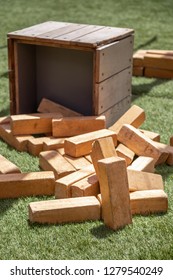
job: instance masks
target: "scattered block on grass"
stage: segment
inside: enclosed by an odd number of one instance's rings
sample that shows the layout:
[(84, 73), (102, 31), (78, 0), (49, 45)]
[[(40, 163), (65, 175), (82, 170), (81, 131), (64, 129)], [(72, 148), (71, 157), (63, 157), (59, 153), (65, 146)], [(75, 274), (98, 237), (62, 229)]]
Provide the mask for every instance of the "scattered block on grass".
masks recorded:
[(33, 138), (34, 137), (30, 135), (26, 136), (26, 135), (15, 136), (12, 134), (11, 127), (9, 123), (5, 123), (0, 125), (0, 138), (1, 138), (9, 145), (15, 148), (16, 150), (21, 151), (27, 151), (27, 148), (28, 140)]
[(50, 138), (46, 137), (39, 137), (37, 138), (33, 138), (29, 140), (28, 141), (28, 152), (34, 156), (39, 156), (40, 152), (43, 151), (43, 145), (44, 141), (45, 141)]
[(53, 151), (44, 151), (39, 154), (39, 163), (40, 167), (44, 170), (53, 171), (55, 175), (55, 178), (58, 179), (71, 173), (76, 171), (76, 170), (61, 154), (56, 151), (52, 150)]
[(100, 204), (97, 198), (93, 196), (83, 197), (70, 198), (54, 200), (48, 200), (44, 201), (32, 202), (29, 205), (29, 220), (32, 222), (42, 223), (55, 224), (74, 222), (80, 222), (88, 220), (100, 220)]
[(3, 116), (5, 117), (0, 117), (0, 125), (3, 124), (9, 123), (10, 121), (10, 116)]
[(80, 157), (77, 158), (66, 155), (64, 151), (64, 148), (61, 148), (57, 150), (72, 166), (75, 166), (73, 167), (77, 170), (79, 170), (91, 164), (84, 156)]
[(4, 157), (5, 156), (0, 155), (0, 174), (6, 174), (17, 173), (21, 173), (20, 169), (13, 163)]
[(43, 98), (40, 103), (38, 108), (37, 111), (41, 113), (60, 113), (63, 117), (67, 117), (80, 116), (81, 114), (68, 108), (63, 106), (48, 99), (44, 98)]
[(143, 76), (144, 74), (144, 67), (140, 66), (133, 66), (133, 73), (132, 71), (133, 76)]
[(149, 131), (148, 130), (140, 129), (141, 132), (152, 140), (155, 141), (160, 142), (160, 134), (155, 132)]
[(164, 153), (168, 153), (168, 156), (166, 160), (166, 164), (170, 165), (171, 167), (173, 164), (173, 147), (169, 145), (163, 143), (157, 142), (156, 141), (156, 146)]
[(115, 132), (112, 131), (107, 129), (102, 129), (100, 130), (91, 132), (68, 138), (68, 139), (65, 140), (64, 148), (66, 154), (71, 156), (74, 157), (79, 157), (85, 155), (90, 154), (92, 149), (92, 144), (95, 140), (106, 137), (112, 137), (115, 147), (117, 144), (117, 138)]
[(54, 150), (61, 148), (65, 147), (64, 146), (64, 144), (65, 138), (57, 138), (51, 137), (49, 138), (44, 140), (43, 143), (43, 151)]
[(136, 191), (156, 189), (164, 189), (164, 186), (162, 176), (159, 174), (155, 174), (147, 172), (132, 170), (127, 168), (127, 172), (129, 185), (129, 189)]
[(72, 196), (71, 189), (71, 185), (84, 178), (95, 173), (94, 167), (93, 164), (90, 164), (90, 165), (75, 172), (57, 180), (56, 179), (55, 188), (55, 197), (58, 198), (67, 198)]
[(172, 56), (173, 58), (173, 51), (171, 50), (157, 50), (151, 49), (153, 50), (147, 50), (147, 54), (157, 54), (167, 56)]
[(130, 200), (131, 210), (132, 214), (139, 214), (143, 215), (155, 213), (167, 212), (168, 206), (168, 198), (166, 193), (162, 190), (146, 190), (142, 191), (138, 191), (130, 193)]
[(0, 175), (0, 197), (1, 199), (8, 198), (14, 198), (30, 196), (45, 195), (54, 195), (55, 187), (55, 178), (53, 172), (31, 172), (29, 173), (4, 174)]
[(55, 137), (69, 137), (78, 135), (94, 131), (106, 128), (106, 121), (105, 116), (80, 116), (76, 117), (66, 117), (58, 119), (52, 120), (52, 135)]
[(98, 161), (98, 166), (100, 189), (102, 197), (102, 207), (104, 222), (107, 226), (115, 230), (124, 227), (124, 226), (132, 223), (132, 220), (130, 206), (129, 188), (128, 184), (126, 164), (124, 159), (117, 157), (112, 157), (104, 159)]
[(155, 160), (151, 157), (139, 156), (139, 157), (135, 159), (132, 163), (132, 164), (127, 167), (129, 169), (140, 171), (148, 172), (153, 173), (155, 172)]
[(144, 63), (145, 67), (155, 68), (162, 69), (173, 70), (173, 56), (160, 54), (148, 53), (146, 53), (144, 57)]
[(135, 154), (134, 152), (124, 145), (120, 143), (116, 148), (117, 155), (120, 157), (124, 158), (126, 162), (126, 165), (129, 166), (132, 162), (134, 158)]
[(124, 124), (129, 124), (137, 128), (145, 121), (145, 113), (143, 109), (136, 105), (133, 105), (129, 110), (116, 121), (115, 124), (110, 127), (109, 128), (109, 129), (114, 131), (117, 135), (118, 134), (121, 128)]
[(124, 124), (118, 134), (117, 137), (118, 140), (125, 145), (139, 156), (148, 156), (152, 157), (156, 160), (156, 164), (160, 164), (165, 162), (168, 156), (168, 153), (157, 146), (155, 141), (152, 140), (137, 129), (131, 125), (125, 124)]
[(52, 133), (52, 119), (55, 118), (61, 118), (62, 116), (61, 114), (55, 113), (46, 113), (40, 114), (42, 113), (38, 113), (36, 114), (26, 114), (12, 115), (11, 118), (11, 128), (13, 135), (19, 135), (24, 134), (22, 135), (35, 134), (48, 133)]
[(90, 196), (97, 196), (100, 192), (99, 182), (97, 177), (96, 174), (91, 174), (93, 175), (90, 175), (81, 180), (80, 180), (75, 183), (71, 185), (71, 189), (72, 197)]

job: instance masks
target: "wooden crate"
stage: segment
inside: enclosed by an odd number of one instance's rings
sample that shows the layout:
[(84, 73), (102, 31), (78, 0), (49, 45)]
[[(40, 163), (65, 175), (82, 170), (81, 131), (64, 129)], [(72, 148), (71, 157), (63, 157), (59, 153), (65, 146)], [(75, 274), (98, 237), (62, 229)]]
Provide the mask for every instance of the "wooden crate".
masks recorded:
[(119, 116), (125, 112), (130, 106), (132, 66), (133, 46), (133, 36), (134, 32), (132, 29), (111, 27), (50, 21), (17, 31), (8, 33), (8, 48), (10, 88), (11, 114), (32, 113), (36, 111), (42, 98), (47, 98), (51, 100), (78, 112), (85, 115), (98, 115), (105, 114), (107, 119), (107, 126), (113, 124)]

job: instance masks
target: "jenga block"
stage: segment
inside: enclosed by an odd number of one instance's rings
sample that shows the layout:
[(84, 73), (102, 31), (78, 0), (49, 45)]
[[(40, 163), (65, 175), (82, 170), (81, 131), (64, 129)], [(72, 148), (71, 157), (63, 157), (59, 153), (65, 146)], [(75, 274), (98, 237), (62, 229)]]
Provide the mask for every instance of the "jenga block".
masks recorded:
[(138, 66), (133, 66), (133, 68), (132, 75), (135, 76), (144, 76), (144, 67)]
[(76, 170), (61, 154), (56, 151), (52, 150), (53, 151), (44, 151), (39, 154), (39, 163), (40, 167), (44, 170), (53, 171), (55, 175), (55, 178), (58, 179), (71, 173), (76, 171)]
[(133, 215), (136, 214), (146, 215), (147, 214), (156, 213), (167, 212), (168, 206), (168, 198), (166, 193), (162, 190), (145, 190), (143, 191), (138, 191), (130, 193), (130, 199), (131, 211)]
[(162, 69), (173, 70), (173, 56), (168, 55), (156, 54), (154, 54), (148, 53), (144, 55), (144, 63), (145, 67), (157, 68)]
[(155, 141), (160, 142), (160, 134), (155, 132), (149, 131), (148, 130), (140, 129), (141, 132), (152, 140)]
[(173, 146), (173, 136), (171, 136), (170, 139), (170, 146)]
[(21, 173), (20, 169), (13, 163), (4, 157), (5, 156), (0, 155), (0, 174), (6, 174), (17, 173)]
[(114, 131), (117, 135), (123, 125), (125, 124), (129, 124), (137, 128), (145, 121), (145, 113), (143, 109), (136, 105), (133, 105), (127, 112), (114, 123), (109, 129)]
[(96, 197), (92, 196), (88, 196), (90, 197), (82, 197), (70, 198), (54, 200), (48, 200), (44, 201), (32, 202), (29, 205), (29, 220), (32, 222), (42, 223), (55, 224), (66, 223), (71, 222), (80, 222), (88, 220), (96, 220), (100, 219), (100, 204)]
[(132, 220), (130, 208), (129, 188), (128, 184), (126, 164), (124, 159), (117, 157), (112, 157), (104, 159), (98, 161), (99, 180), (101, 193), (102, 197), (102, 207), (104, 222), (107, 226), (115, 230), (124, 227), (124, 226), (132, 223)]
[(65, 147), (64, 146), (64, 144), (65, 138), (56, 138), (50, 137), (49, 139), (45, 139), (43, 142), (43, 151), (54, 150), (61, 148)]
[(14, 198), (30, 196), (43, 195), (52, 195), (54, 194), (55, 184), (55, 178), (53, 172), (32, 172), (30, 173), (26, 173), (6, 174), (0, 175), (0, 198)]
[(129, 189), (135, 191), (147, 190), (156, 189), (161, 189), (163, 190), (164, 188), (162, 176), (159, 174), (155, 174), (147, 172), (140, 171), (134, 170), (127, 168), (127, 172), (129, 185)]
[(91, 132), (68, 138), (68, 139), (65, 140), (64, 148), (66, 154), (75, 157), (81, 157), (79, 156), (90, 154), (90, 153), (92, 149), (92, 144), (95, 140), (106, 137), (112, 137), (115, 147), (117, 143), (117, 138), (115, 133), (113, 131), (106, 129), (102, 129), (100, 130)]
[(29, 140), (33, 138), (33, 136), (29, 135), (28, 136), (24, 135), (17, 136), (13, 136), (12, 131), (11, 133), (11, 128), (9, 123), (4, 124), (0, 125), (0, 138), (1, 138), (9, 145), (13, 147), (19, 151), (27, 151), (27, 147), (28, 141)]
[(70, 156), (66, 155), (64, 151), (64, 148), (61, 148), (57, 150), (72, 166), (75, 166), (73, 167), (77, 170), (79, 170), (91, 164), (86, 158), (82, 156), (82, 157), (75, 158)]
[(80, 116), (81, 114), (70, 109), (61, 105), (50, 100), (49, 99), (43, 98), (40, 103), (38, 108), (37, 111), (41, 113), (59, 113), (64, 117)]
[(117, 155), (120, 157), (124, 158), (126, 162), (126, 165), (129, 166), (133, 160), (135, 155), (135, 153), (124, 145), (120, 143), (116, 148)]
[(138, 67), (143, 67), (144, 65), (144, 55), (148, 52), (145, 50), (140, 50), (136, 51), (133, 55), (133, 66)]
[(52, 135), (55, 137), (69, 137), (78, 135), (94, 131), (106, 128), (106, 123), (105, 116), (79, 116), (77, 117), (69, 117), (52, 120)]
[(173, 77), (173, 69), (171, 70), (165, 69), (161, 69), (149, 67), (146, 67), (144, 71), (144, 76), (146, 77), (153, 78), (157, 78), (172, 79)]
[(58, 198), (67, 198), (72, 196), (71, 191), (71, 185), (80, 180), (94, 173), (95, 173), (94, 167), (92, 164), (75, 172), (57, 180), (56, 179), (55, 188), (55, 197)]
[(127, 125), (123, 125), (117, 136), (118, 140), (125, 145), (139, 156), (148, 156), (153, 157), (156, 161), (155, 165), (156, 164), (160, 164), (165, 162), (168, 156), (168, 153), (160, 149), (156, 146), (156, 142), (152, 140), (137, 129), (131, 125), (125, 124)]
[(167, 153), (168, 155), (167, 159), (166, 160), (166, 164), (170, 165), (171, 167), (173, 164), (173, 147), (165, 144), (164, 143), (156, 142), (156, 146), (164, 153)]
[(25, 135), (32, 134), (51, 133), (52, 131), (52, 119), (55, 118), (60, 118), (63, 116), (57, 113), (48, 113), (42, 114), (38, 113), (36, 114), (25, 114), (15, 115), (11, 116), (11, 128), (13, 135), (21, 135), (21, 134)]
[(129, 169), (141, 171), (153, 173), (155, 172), (155, 160), (151, 157), (140, 156), (132, 162), (133, 163), (126, 168)]
[(46, 137), (39, 137), (37, 138), (33, 138), (29, 140), (28, 141), (28, 152), (34, 156), (39, 156), (39, 154), (42, 150), (43, 152), (43, 142), (47, 140), (48, 139), (50, 138)]
[(81, 180), (80, 180), (75, 183), (71, 185), (71, 189), (72, 197), (90, 196), (96, 196), (100, 193), (99, 182), (97, 177), (96, 174), (92, 174), (94, 175), (90, 175)]
[(153, 50), (147, 50), (147, 54), (158, 54), (166, 56), (173, 56), (173, 51), (171, 50), (157, 50), (151, 49)]

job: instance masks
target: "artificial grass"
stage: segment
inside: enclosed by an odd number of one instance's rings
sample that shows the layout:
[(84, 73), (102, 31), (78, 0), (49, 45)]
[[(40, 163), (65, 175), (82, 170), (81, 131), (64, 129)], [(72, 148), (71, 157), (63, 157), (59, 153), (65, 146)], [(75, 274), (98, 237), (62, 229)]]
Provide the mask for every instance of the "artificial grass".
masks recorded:
[[(160, 214), (143, 217), (139, 215), (133, 217), (133, 224), (128, 226), (121, 230), (113, 231), (105, 227), (102, 221), (57, 225), (48, 225), (30, 224), (28, 220), (28, 202), (53, 198), (51, 197), (34, 197), (0, 200), (0, 259), (116, 259), (173, 259), (173, 229), (172, 225), (173, 217), (173, 167), (163, 165), (157, 167), (156, 172), (162, 175), (169, 202), (169, 208), (167, 214)], [(134, 51), (141, 48), (146, 49), (172, 49), (172, 31), (173, 21), (172, 12), (173, 4), (172, 0), (154, 0), (148, 1), (126, 0), (118, 1), (110, 0), (106, 1), (102, 0), (75, 1), (65, 0), (46, 0), (38, 1), (10, 0), (4, 1), (0, 0), (0, 19), (1, 23), (0, 36), (0, 116), (9, 115), (9, 96), (7, 50), (6, 33), (23, 28), (45, 21), (53, 20), (115, 26), (133, 28), (135, 32), (135, 38)], [(160, 133), (162, 142), (169, 143), (169, 138), (173, 133), (172, 121), (173, 95), (173, 81), (164, 79), (134, 78), (132, 80), (132, 103), (140, 106), (145, 110), (147, 119), (141, 127)], [(0, 153), (5, 156), (20, 167), (22, 172), (39, 171), (38, 158), (16, 151), (0, 140)]]

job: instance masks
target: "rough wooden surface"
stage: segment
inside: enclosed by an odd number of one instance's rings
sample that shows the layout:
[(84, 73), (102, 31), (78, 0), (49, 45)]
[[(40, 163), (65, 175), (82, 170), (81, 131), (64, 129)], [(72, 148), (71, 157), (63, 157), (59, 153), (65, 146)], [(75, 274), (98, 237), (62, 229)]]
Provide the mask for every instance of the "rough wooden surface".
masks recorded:
[(136, 170), (141, 171), (149, 172), (154, 173), (155, 171), (155, 160), (151, 157), (139, 156), (138, 158), (133, 161), (131, 165), (128, 166), (128, 169)]
[(6, 174), (17, 173), (21, 173), (20, 169), (13, 163), (9, 160), (0, 154), (0, 174)]
[(133, 159), (134, 159), (135, 153), (124, 145), (120, 143), (116, 148), (117, 155), (120, 157), (124, 158), (126, 162), (127, 167), (128, 166), (132, 163)]
[(96, 174), (91, 174), (93, 175), (90, 175), (81, 180), (80, 180), (75, 183), (71, 185), (71, 189), (72, 197), (89, 196), (97, 196), (100, 192), (99, 182), (97, 177)]

